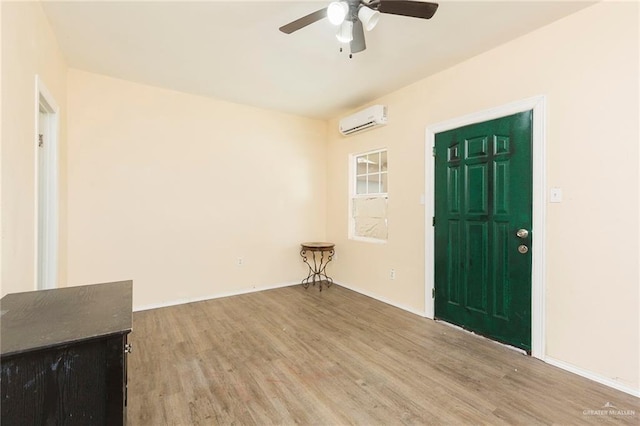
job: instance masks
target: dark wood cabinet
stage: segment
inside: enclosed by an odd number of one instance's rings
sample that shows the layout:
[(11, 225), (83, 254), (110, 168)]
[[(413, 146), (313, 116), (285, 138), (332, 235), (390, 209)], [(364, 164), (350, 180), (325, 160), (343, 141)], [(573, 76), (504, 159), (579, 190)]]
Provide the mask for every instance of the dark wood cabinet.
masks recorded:
[(8, 294), (0, 300), (1, 364), (1, 425), (126, 425), (128, 335), (131, 331), (132, 313), (132, 281), (118, 282), (31, 292)]

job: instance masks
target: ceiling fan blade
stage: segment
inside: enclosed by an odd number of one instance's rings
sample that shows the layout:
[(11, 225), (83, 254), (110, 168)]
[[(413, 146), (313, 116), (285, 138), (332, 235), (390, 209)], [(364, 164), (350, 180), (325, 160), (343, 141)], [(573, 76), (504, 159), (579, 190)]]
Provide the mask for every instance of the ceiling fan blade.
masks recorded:
[(352, 54), (360, 52), (365, 50), (366, 46), (363, 25), (360, 20), (356, 20), (353, 24), (353, 28), (352, 33), (353, 37), (350, 43), (350, 49)]
[(327, 8), (323, 8), (289, 23), (279, 28), (280, 31), (284, 33), (289, 34), (324, 18), (327, 16)]
[(378, 3), (378, 11), (382, 13), (392, 14), (418, 18), (429, 19), (433, 16), (438, 8), (438, 4), (428, 2), (405, 0), (380, 0), (374, 3)]

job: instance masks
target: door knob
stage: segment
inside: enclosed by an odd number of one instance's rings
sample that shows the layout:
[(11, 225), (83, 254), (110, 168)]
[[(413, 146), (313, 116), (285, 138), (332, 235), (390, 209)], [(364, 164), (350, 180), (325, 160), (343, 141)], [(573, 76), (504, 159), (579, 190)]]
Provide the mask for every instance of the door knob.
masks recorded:
[(519, 253), (524, 254), (526, 254), (529, 250), (527, 246), (523, 244), (524, 245), (519, 245), (518, 248)]
[(516, 233), (517, 237), (524, 239), (528, 237), (529, 233), (529, 231), (528, 230), (523, 228), (524, 229), (519, 229)]

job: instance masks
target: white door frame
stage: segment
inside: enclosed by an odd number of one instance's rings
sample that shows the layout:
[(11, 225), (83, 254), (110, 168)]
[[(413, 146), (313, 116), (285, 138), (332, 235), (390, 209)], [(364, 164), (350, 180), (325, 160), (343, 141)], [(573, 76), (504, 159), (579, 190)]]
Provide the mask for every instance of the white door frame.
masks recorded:
[[(58, 261), (58, 148), (59, 126), (59, 109), (58, 105), (40, 77), (36, 74), (35, 81), (35, 127), (34, 131), (35, 191), (35, 210), (34, 214), (35, 238), (35, 290), (57, 288)], [(41, 129), (47, 137), (42, 149), (39, 148), (39, 136)], [(41, 195), (39, 182), (42, 173), (44, 177), (44, 187)], [(44, 163), (43, 170), (40, 169), (39, 160), (40, 154), (44, 156)], [(42, 221), (39, 220), (42, 213)]]
[(426, 131), (425, 156), (425, 316), (433, 319), (435, 309), (432, 294), (434, 287), (434, 230), (432, 224), (434, 213), (435, 192), (434, 183), (435, 160), (432, 154), (435, 146), (435, 134), (471, 124), (478, 123), (531, 110), (533, 111), (532, 146), (533, 177), (532, 270), (532, 356), (544, 360), (545, 354), (545, 262), (544, 256), (545, 238), (546, 163), (545, 147), (546, 143), (546, 96), (537, 96), (487, 110), (428, 125)]

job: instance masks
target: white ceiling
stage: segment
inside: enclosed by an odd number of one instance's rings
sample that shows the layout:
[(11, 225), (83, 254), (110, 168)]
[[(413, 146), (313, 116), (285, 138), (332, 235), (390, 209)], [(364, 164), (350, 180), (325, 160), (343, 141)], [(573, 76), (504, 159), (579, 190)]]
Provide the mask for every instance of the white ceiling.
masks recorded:
[(106, 1), (43, 2), (43, 6), (70, 67), (142, 83), (315, 118), (331, 118), (413, 82), (442, 70), (585, 7), (594, 2), (570, 1), (511, 1), (507, 2), (463, 1), (443, 1), (434, 17), (426, 20), (383, 14), (376, 28), (366, 34), (367, 50), (349, 58), (347, 53), (340, 53), (334, 27), (325, 19), (289, 35), (281, 33), (277, 28), (291, 21), (326, 6), (327, 2), (255, 1), (170, 2)]

